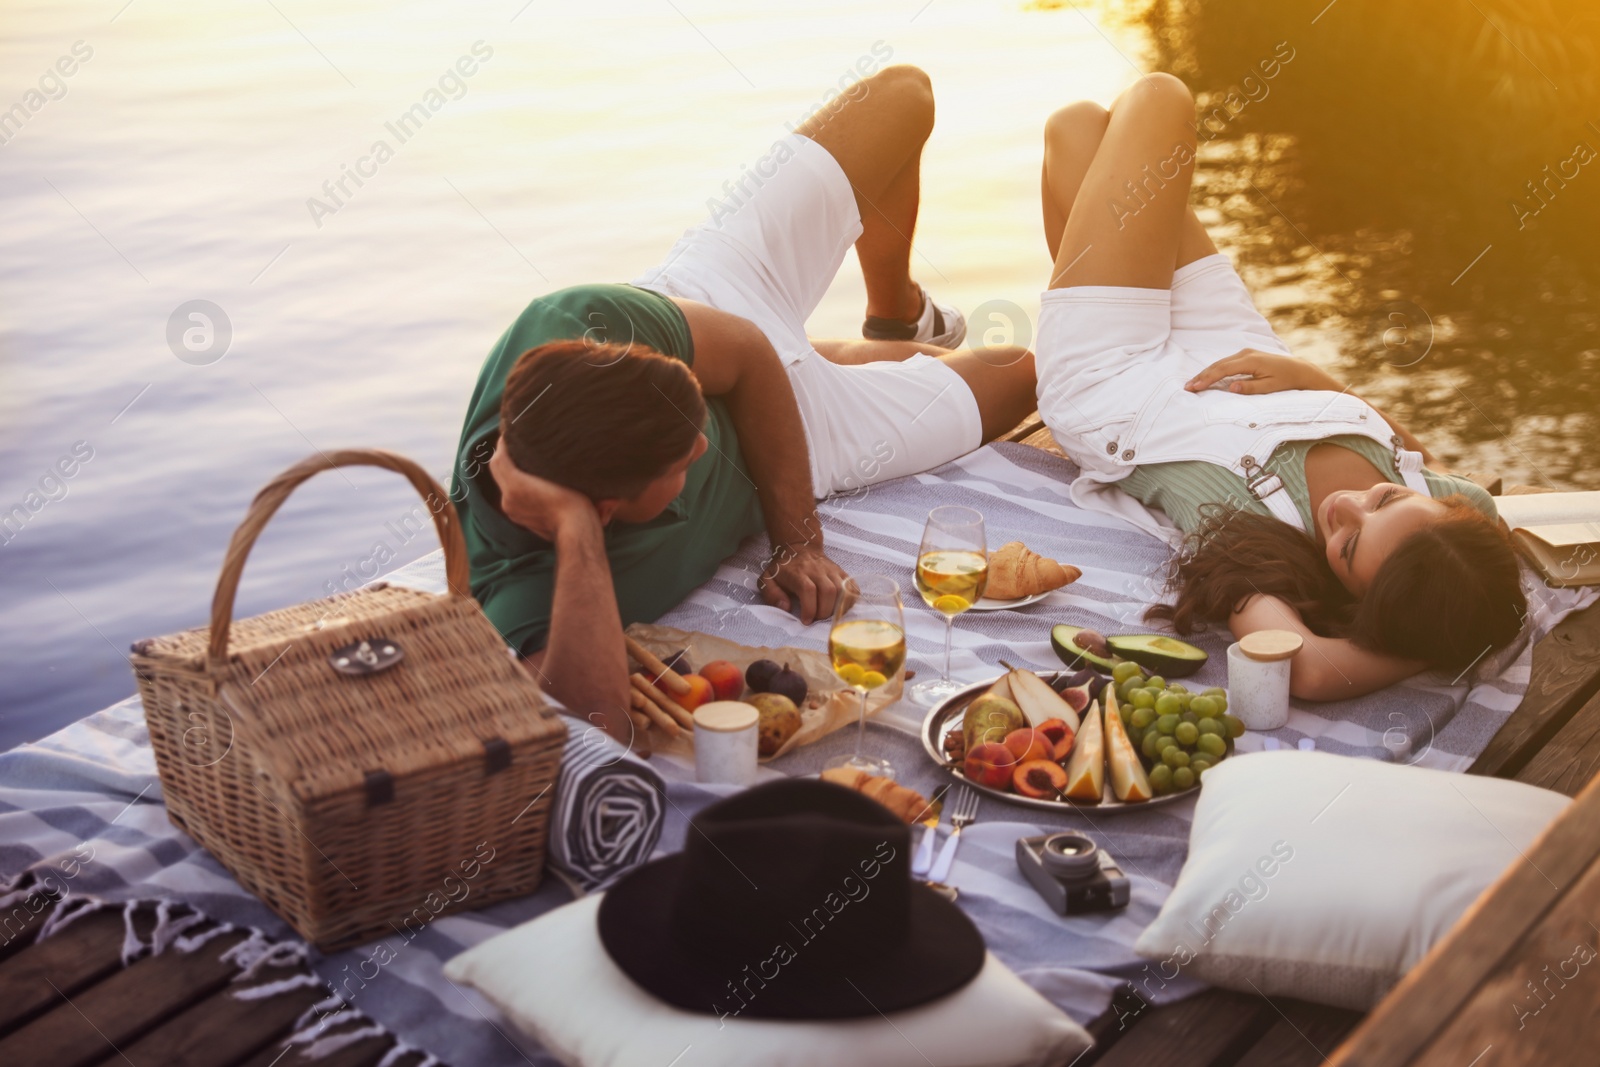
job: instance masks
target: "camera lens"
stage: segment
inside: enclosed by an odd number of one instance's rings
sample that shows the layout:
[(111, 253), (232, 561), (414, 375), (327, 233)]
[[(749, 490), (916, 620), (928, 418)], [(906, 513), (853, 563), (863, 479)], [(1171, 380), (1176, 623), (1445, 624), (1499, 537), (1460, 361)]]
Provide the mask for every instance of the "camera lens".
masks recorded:
[(1041, 849), (1041, 860), (1047, 870), (1060, 879), (1067, 881), (1076, 881), (1091, 878), (1099, 871), (1100, 862), (1097, 847), (1093, 841), (1082, 833), (1070, 831), (1052, 835), (1045, 840)]

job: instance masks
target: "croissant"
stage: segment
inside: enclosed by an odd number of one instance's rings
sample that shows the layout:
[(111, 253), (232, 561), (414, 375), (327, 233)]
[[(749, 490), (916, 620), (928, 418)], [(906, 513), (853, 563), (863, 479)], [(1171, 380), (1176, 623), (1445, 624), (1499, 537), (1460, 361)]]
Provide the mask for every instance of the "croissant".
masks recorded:
[(984, 595), (999, 600), (1011, 600), (1054, 590), (1076, 581), (1083, 573), (1076, 567), (1066, 566), (1032, 551), (1019, 541), (1012, 541), (990, 554), (988, 579)]
[(855, 790), (877, 801), (905, 822), (913, 822), (929, 814), (929, 801), (914, 790), (896, 783), (890, 779), (875, 776), (862, 771), (841, 767), (823, 771), (820, 778)]

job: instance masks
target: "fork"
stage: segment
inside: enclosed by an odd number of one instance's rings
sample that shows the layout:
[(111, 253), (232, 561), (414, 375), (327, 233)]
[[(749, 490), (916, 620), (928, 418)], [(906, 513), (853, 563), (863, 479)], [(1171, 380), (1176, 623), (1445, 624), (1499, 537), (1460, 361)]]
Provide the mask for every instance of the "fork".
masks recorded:
[(958, 787), (950, 806), (952, 830), (927, 876), (931, 883), (942, 883), (948, 878), (963, 829), (975, 821), (980, 799), (977, 793), (968, 786), (964, 785)]

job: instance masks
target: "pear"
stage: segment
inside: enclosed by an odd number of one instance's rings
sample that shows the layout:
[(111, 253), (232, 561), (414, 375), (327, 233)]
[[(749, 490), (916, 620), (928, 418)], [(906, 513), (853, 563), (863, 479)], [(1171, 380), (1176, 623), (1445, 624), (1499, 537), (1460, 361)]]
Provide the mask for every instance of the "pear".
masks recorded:
[(1007, 675), (1014, 698), (1031, 725), (1036, 728), (1052, 719), (1061, 719), (1067, 722), (1073, 733), (1077, 733), (1080, 727), (1079, 715), (1072, 705), (1036, 674), (1030, 671), (1015, 669)]
[(1098, 802), (1103, 798), (1105, 763), (1104, 737), (1098, 703), (1092, 703), (1086, 711), (1067, 766), (1068, 785), (1063, 792), (1070, 799)]
[(1139, 757), (1134, 749), (1120, 715), (1114, 688), (1108, 686), (1104, 693), (1107, 700), (1104, 713), (1104, 727), (1107, 763), (1115, 797), (1125, 803), (1138, 803), (1150, 800), (1153, 795), (1153, 790)]
[(1001, 676), (985, 693), (985, 695), (999, 696), (1005, 699), (1015, 701), (1015, 697), (1010, 682), (1009, 674)]
[(1023, 711), (1010, 699), (987, 692), (974, 699), (967, 707), (963, 717), (963, 737), (966, 753), (971, 753), (981, 744), (988, 742), (1002, 742), (1009, 733), (1027, 725)]

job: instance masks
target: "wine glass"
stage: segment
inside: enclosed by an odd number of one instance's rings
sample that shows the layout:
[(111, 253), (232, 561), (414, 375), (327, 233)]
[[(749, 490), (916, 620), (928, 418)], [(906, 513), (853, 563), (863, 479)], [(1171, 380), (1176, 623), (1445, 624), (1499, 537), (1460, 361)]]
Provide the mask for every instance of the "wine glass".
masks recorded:
[(916, 586), (925, 602), (943, 615), (946, 623), (944, 668), (942, 678), (919, 680), (907, 689), (907, 695), (917, 704), (929, 707), (936, 705), (958, 692), (962, 686), (949, 678), (954, 617), (969, 609), (983, 594), (989, 573), (983, 515), (975, 509), (959, 506), (940, 506), (929, 512), (919, 549), (916, 570)]
[(830, 661), (837, 676), (861, 695), (855, 754), (830, 760), (828, 768), (843, 767), (893, 779), (894, 771), (888, 760), (862, 754), (868, 692), (882, 686), (895, 677), (904, 664), (906, 653), (902, 605), (898, 583), (883, 576), (870, 575), (846, 578), (839, 596), (829, 638)]

